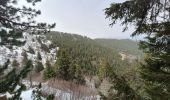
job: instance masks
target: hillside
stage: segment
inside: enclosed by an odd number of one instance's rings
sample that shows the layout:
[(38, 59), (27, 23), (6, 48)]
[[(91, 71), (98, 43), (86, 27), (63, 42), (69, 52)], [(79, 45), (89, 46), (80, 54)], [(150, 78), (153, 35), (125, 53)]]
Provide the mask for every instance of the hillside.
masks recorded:
[(39, 36), (41, 35), (32, 35), (28, 33), (24, 33), (22, 38), (20, 38), (20, 40), (25, 42), (25, 44), (19, 47), (17, 46), (13, 46), (9, 48), (10, 47), (4, 46), (0, 46), (0, 66), (4, 64), (8, 59), (12, 64), (14, 61), (18, 61), (15, 63), (18, 63), (21, 68), (23, 62), (24, 56), (31, 60), (32, 60), (33, 64), (34, 66), (35, 64), (36, 63), (38, 54), (40, 54), (41, 58), (41, 61), (40, 61), (44, 66), (48, 58), (51, 62), (52, 63), (56, 62), (56, 53), (58, 48), (56, 47), (50, 48), (49, 46), (52, 44), (51, 41), (47, 40), (43, 35)]
[(109, 48), (113, 50), (118, 50), (116, 51), (128, 53), (134, 55), (142, 55), (142, 53), (138, 48), (138, 42), (128, 39), (120, 39), (122, 40), (114, 39), (95, 39), (95, 41), (105, 47)]
[[(59, 95), (64, 97), (62, 98), (66, 98), (68, 96), (63, 96), (70, 90), (77, 93), (78, 91), (82, 91), (81, 95), (85, 95), (80, 98), (89, 98), (88, 95), (93, 95), (88, 93), (80, 88), (88, 89), (87, 90), (94, 94), (95, 99), (98, 95), (97, 92), (100, 92), (106, 95), (107, 95), (109, 87), (110, 89), (111, 84), (108, 80), (100, 81), (103, 79), (107, 78), (115, 74), (122, 76), (125, 72), (124, 68), (129, 68), (130, 64), (128, 64), (127, 60), (122, 60), (118, 50), (119, 48), (115, 49), (109, 48), (104, 46), (96, 41), (85, 36), (84, 36), (73, 34), (58, 32), (52, 32), (45, 35), (40, 36), (38, 35), (31, 35), (27, 33), (25, 33), (21, 39), (21, 40), (26, 42), (23, 46), (19, 47), (14, 46), (10, 49), (4, 46), (0, 48), (0, 55), (1, 59), (0, 60), (2, 64), (6, 62), (8, 58), (12, 62), (11, 64), (15, 65), (15, 63), (19, 64), (22, 68), (22, 64), (24, 60), (24, 52), (26, 56), (27, 54), (28, 59), (32, 60), (34, 67), (35, 72), (32, 72), (31, 79), (32, 83), (36, 83), (42, 82), (43, 87), (42, 88), (43, 92), (48, 94), (46, 91), (50, 90), (47, 88), (53, 89), (53, 94), (57, 94), (61, 91), (63, 92)], [(49, 67), (46, 61), (49, 60), (52, 66), (49, 68), (55, 68), (53, 69), (54, 71), (57, 66), (57, 62), (60, 57), (59, 52), (63, 49), (65, 49), (68, 54), (68, 59), (70, 63), (69, 68), (69, 72), (68, 70), (67, 74), (71, 73), (69, 79), (70, 80), (60, 80), (60, 78), (56, 78), (55, 81), (50, 82), (52, 77), (48, 77), (50, 78), (46, 80), (44, 80), (44, 75), (45, 71), (47, 71)], [(69, 86), (73, 84), (75, 87), (80, 86), (78, 90), (70, 89)], [(22, 81), (28, 83), (30, 79), (29, 76), (24, 80)], [(74, 65), (79, 66), (75, 68), (77, 69), (75, 70), (80, 69), (74, 73)], [(71, 79), (74, 74), (76, 78)], [(77, 85), (76, 82), (80, 82), (80, 85)], [(85, 88), (82, 81), (86, 82), (84, 83), (86, 87)], [(28, 92), (33, 90), (31, 89), (27, 91), (24, 92)], [(38, 66), (38, 62), (42, 63), (42, 66), (40, 63)], [(16, 63), (14, 60), (15, 58), (17, 61)], [(52, 84), (57, 84), (57, 88), (55, 85)], [(64, 81), (66, 83), (60, 83)], [(78, 96), (76, 93), (75, 97)], [(31, 84), (27, 86), (28, 88)], [(41, 56), (39, 59), (39, 55)], [(41, 66), (43, 67), (45, 68), (41, 68)], [(68, 62), (63, 62), (66, 63)], [(43, 85), (46, 84), (48, 85)], [(68, 94), (71, 95), (73, 94)]]
[(112, 50), (109, 48), (104, 47), (102, 46), (98, 43), (92, 39), (89, 38), (84, 36), (73, 34), (58, 32), (52, 32), (46, 35), (47, 39), (51, 40), (53, 43), (55, 48), (55, 46), (56, 46), (60, 48), (66, 48), (69, 53), (70, 57), (73, 61), (75, 60), (80, 65), (82, 70), (83, 70), (83, 73), (91, 75), (96, 75), (98, 70), (99, 64), (100, 63), (102, 59), (107, 59), (107, 60), (111, 66), (119, 66), (115, 63), (122, 63), (121, 58), (117, 51), (116, 50)]

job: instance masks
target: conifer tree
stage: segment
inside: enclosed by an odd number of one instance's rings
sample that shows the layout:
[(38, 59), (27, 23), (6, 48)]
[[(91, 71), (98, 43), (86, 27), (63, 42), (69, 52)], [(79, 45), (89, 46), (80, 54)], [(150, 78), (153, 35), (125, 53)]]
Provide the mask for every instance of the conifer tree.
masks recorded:
[(75, 82), (77, 84), (85, 84), (85, 82), (82, 72), (80, 65), (76, 62), (78, 61), (72, 61), (69, 69), (69, 73), (68, 73), (70, 76), (70, 80), (74, 80), (72, 81)]
[(42, 63), (43, 62), (41, 62), (38, 60), (37, 59), (35, 66), (35, 72), (39, 73), (40, 72), (44, 69), (44, 67)]
[(41, 61), (42, 59), (40, 53), (38, 52), (35, 66), (35, 72), (39, 73), (40, 72), (44, 69), (44, 67)]
[[(25, 7), (27, 6), (19, 7), (18, 5), (18, 1), (20, 0), (0, 0), (0, 26), (1, 24), (0, 31), (0, 37), (1, 39), (0, 44), (9, 48), (13, 48), (11, 47), (15, 45), (18, 46), (24, 45), (22, 44), (26, 43), (19, 40), (17, 39), (20, 38), (23, 36), (23, 32), (28, 32), (32, 34), (37, 33), (45, 33), (55, 26), (55, 24), (49, 25), (48, 25), (45, 23), (38, 23), (35, 21), (35, 17), (36, 17), (42, 13), (38, 10), (34, 9), (34, 7), (36, 4), (36, 3), (42, 1), (40, 0), (26, 0), (27, 3), (32, 4), (32, 7)], [(4, 65), (4, 66), (0, 68), (0, 93), (11, 92), (9, 93), (14, 93), (13, 99), (11, 100), (19, 100), (21, 92), (23, 87), (21, 83), (20, 82), (21, 79), (26, 77), (28, 72), (32, 69), (31, 68), (32, 65), (30, 60), (26, 61), (24, 65), (22, 65), (22, 70), (16, 73), (16, 69), (14, 68), (10, 70), (6, 70), (9, 69), (9, 59)], [(18, 91), (14, 91), (17, 85), (20, 85), (21, 87)]]
[(46, 62), (46, 67), (44, 71), (43, 76), (45, 80), (52, 78), (54, 78), (56, 75), (55, 71), (51, 64), (50, 63), (48, 59)]
[(106, 59), (102, 58), (104, 59), (100, 60), (100, 64), (98, 72), (98, 75), (101, 80), (104, 78), (108, 77), (109, 76), (109, 72), (113, 69), (110, 69), (110, 66)]
[(57, 69), (56, 67), (57, 73), (57, 77), (61, 78), (65, 80), (69, 80), (71, 77), (69, 73), (71, 73), (69, 71), (71, 63), (68, 53), (66, 49), (61, 48), (58, 52), (58, 57), (56, 65)]
[(41, 61), (42, 59), (40, 52), (38, 52), (37, 57), (37, 59)]
[(29, 48), (29, 51), (28, 52), (32, 54), (35, 54), (35, 52), (33, 48), (29, 46), (28, 50)]
[(42, 100), (42, 89), (41, 91), (42, 86), (40, 82), (38, 86), (35, 90), (34, 89), (32, 94), (33, 100)]
[(20, 64), (16, 61), (18, 60), (13, 60), (12, 65), (12, 66), (16, 68), (17, 66), (18, 68)]
[(145, 35), (145, 40), (141, 41), (140, 43), (140, 47), (146, 54), (145, 59), (145, 63), (142, 64), (142, 67), (141, 74), (146, 83), (146, 91), (150, 96), (149, 98), (153, 100), (168, 100), (170, 97), (170, 80), (169, 82), (170, 76), (170, 4), (169, 6), (170, 2), (169, 0), (130, 0), (120, 3), (115, 3), (111, 4), (111, 6), (105, 10), (106, 17), (111, 19), (112, 21), (111, 25), (115, 24), (119, 19), (122, 23), (122, 25), (125, 25), (124, 31), (127, 30), (129, 25), (135, 25), (135, 30), (132, 34), (132, 36), (143, 34)]

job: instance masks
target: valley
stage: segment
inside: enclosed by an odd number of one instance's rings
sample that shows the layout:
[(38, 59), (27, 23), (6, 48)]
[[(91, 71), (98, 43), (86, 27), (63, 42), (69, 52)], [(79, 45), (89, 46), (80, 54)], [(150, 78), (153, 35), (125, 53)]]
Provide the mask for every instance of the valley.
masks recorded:
[(0, 100), (170, 100), (170, 17), (170, 0), (0, 0)]
[[(23, 80), (23, 84), (25, 84), (29, 92), (35, 90), (36, 85), (37, 87), (41, 82), (42, 86), (41, 91), (44, 96), (52, 94), (57, 98), (61, 100), (65, 99), (70, 100), (78, 99), (87, 100), (98, 100), (102, 97), (98, 94), (101, 93), (106, 96), (108, 95), (108, 91), (112, 85), (108, 76), (116, 72), (111, 72), (110, 71), (109, 75), (107, 70), (111, 68), (111, 71), (118, 68), (124, 64), (127, 63), (126, 60), (130, 60), (129, 64), (134, 62), (137, 59), (132, 56), (126, 56), (124, 59), (122, 55), (115, 49), (108, 48), (99, 43), (94, 40), (87, 37), (82, 36), (73, 34), (58, 32), (52, 32), (42, 36), (36, 35), (31, 35), (26, 32), (20, 40), (25, 41), (25, 45), (21, 47), (17, 47), (13, 46), (11, 50), (5, 47), (1, 47), (1, 51), (8, 51), (0, 54), (1, 57), (5, 57), (5, 59), (1, 59), (1, 63), (5, 63), (9, 59), (10, 62), (9, 67), (13, 65), (19, 65), (22, 70), (22, 65), (26, 62), (25, 59), (29, 59), (32, 61), (33, 69), (29, 74), (26, 79)], [(69, 57), (67, 62), (72, 62), (70, 68), (68, 65), (68, 70), (75, 70), (73, 69), (69, 69), (73, 66), (72, 63), (76, 63), (79, 69), (76, 72), (75, 75), (79, 75), (77, 78), (74, 74), (69, 72), (71, 76), (68, 77), (74, 76), (72, 79), (67, 80), (61, 77), (57, 77), (55, 73), (54, 76), (48, 76), (53, 74), (48, 72), (44, 75), (45, 71), (50, 71), (50, 67), (56, 74), (57, 59), (64, 59), (59, 57), (60, 55), (59, 50), (65, 49)], [(123, 48), (122, 51), (126, 51)], [(24, 93), (20, 96), (25, 95)], [(105, 64), (111, 65), (109, 66)], [(119, 49), (121, 48), (116, 48)], [(24, 99), (27, 100), (29, 99)]]

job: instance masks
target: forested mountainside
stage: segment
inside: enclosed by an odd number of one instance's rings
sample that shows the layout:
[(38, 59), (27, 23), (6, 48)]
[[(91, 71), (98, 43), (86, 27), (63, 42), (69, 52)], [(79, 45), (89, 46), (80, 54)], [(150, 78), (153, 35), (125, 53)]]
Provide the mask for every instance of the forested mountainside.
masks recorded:
[[(85, 0), (88, 2), (69, 2), (69, 0), (61, 2), (58, 0), (43, 0), (43, 6), (35, 6), (42, 0), (14, 0), (0, 0), (0, 81), (0, 100), (170, 100), (170, 19), (170, 0), (119, 0), (111, 1), (109, 7), (107, 7), (109, 2), (101, 2), (98, 0)], [(91, 39), (87, 37), (78, 35), (59, 32), (51, 32), (51, 30), (55, 28), (55, 22), (59, 22), (59, 30), (70, 31), (77, 31), (89, 33), (96, 33), (103, 32), (99, 35), (104, 37), (111, 36), (112, 31), (113, 31), (119, 34), (120, 25), (123, 26), (123, 32), (129, 30), (132, 37), (137, 36), (142, 36), (142, 38), (139, 42), (139, 46), (143, 53), (137, 49), (137, 42), (129, 40), (101, 39)], [(50, 12), (46, 15), (47, 13), (37, 19), (37, 15), (41, 15), (41, 10), (38, 9), (43, 9)], [(99, 10), (104, 12), (106, 19), (109, 19), (109, 23), (102, 20), (102, 14)], [(116, 25), (115, 29), (111, 30), (104, 25), (107, 23), (111, 26)], [(66, 5), (72, 3), (72, 6), (66, 6), (63, 10), (63, 6), (58, 6), (55, 4), (61, 4)], [(54, 21), (53, 25), (42, 21), (51, 21)], [(48, 17), (52, 17), (53, 19), (49, 20)], [(83, 22), (83, 26), (79, 24)], [(96, 36), (99, 34), (92, 34)], [(84, 16), (88, 16), (85, 19)], [(70, 7), (74, 9), (69, 9)], [(77, 27), (78, 25), (82, 27)]]
[[(113, 49), (106, 47), (92, 39), (88, 38), (89, 37), (79, 35), (59, 32), (51, 32), (47, 34), (39, 36), (40, 35), (32, 35), (28, 33), (23, 34), (23, 38), (19, 38), (26, 43), (21, 47), (14, 46), (10, 47), (10, 49), (4, 46), (0, 48), (1, 51), (0, 56), (4, 57), (5, 59), (0, 58), (1, 62), (5, 63), (8, 58), (11, 61), (10, 66), (17, 66), (19, 65), (22, 69), (22, 65), (28, 62), (29, 59), (33, 62), (31, 64), (33, 67), (31, 74), (23, 82), (27, 81), (30, 87), (32, 83), (28, 82), (34, 81), (37, 82), (36, 85), (40, 82), (49, 81), (52, 79), (58, 80), (59, 79), (76, 84), (88, 86), (88, 88), (92, 86), (91, 91), (97, 91), (102, 93), (100, 94), (108, 95), (108, 91), (113, 84), (112, 81), (114, 79), (113, 76), (122, 77), (126, 78), (128, 81), (126, 82), (132, 82), (133, 79), (136, 73), (135, 72), (136, 70), (133, 65), (137, 63), (135, 60), (130, 63), (126, 60), (122, 60), (122, 58), (117, 49)], [(50, 90), (46, 87), (52, 86), (49, 84), (43, 85), (47, 83), (42, 83), (43, 87), (42, 86), (43, 92)], [(65, 93), (69, 92), (67, 90), (61, 90)], [(54, 90), (59, 88), (51, 87)], [(69, 98), (67, 95), (62, 98)], [(59, 90), (53, 92), (57, 94)], [(132, 88), (137, 88), (133, 86), (134, 84), (132, 84)], [(60, 86), (58, 87), (62, 88), (65, 86)], [(33, 90), (31, 88), (28, 92)], [(87, 92), (85, 96), (87, 98)], [(98, 94), (94, 96), (96, 98)], [(64, 93), (60, 95), (65, 95)], [(87, 77), (91, 77), (90, 79)]]
[(104, 46), (104, 47), (109, 48), (113, 50), (117, 50), (116, 51), (128, 53), (134, 55), (141, 56), (142, 55), (142, 51), (140, 50), (139, 49), (138, 43), (139, 42), (128, 39), (119, 39), (121, 40), (117, 39), (106, 39), (98, 38), (100, 39), (95, 39), (96, 42)]
[[(84, 36), (74, 34), (70, 34), (61, 32), (52, 32), (46, 35), (47, 39), (52, 41), (54, 47), (56, 46), (60, 48), (58, 54), (58, 64), (54, 66), (61, 66), (63, 62), (62, 57), (66, 58), (66, 52), (69, 59), (64, 61), (70, 62), (72, 63), (64, 70), (68, 69), (67, 74), (70, 78), (69, 80), (73, 81), (77, 80), (78, 82), (82, 83), (82, 79), (83, 80), (88, 76), (92, 77), (96, 76), (99, 81), (94, 81), (95, 85), (97, 89), (101, 86), (102, 87), (106, 87), (109, 89), (109, 85), (103, 84), (103, 80), (108, 79), (110, 84), (115, 87), (124, 86), (125, 84), (125, 88), (133, 89), (135, 90), (140, 88), (143, 84), (139, 78), (138, 67), (139, 67), (137, 59), (132, 61), (133, 62), (129, 63), (128, 60), (122, 60), (119, 51), (104, 46), (94, 40)], [(74, 73), (70, 73), (75, 68), (71, 67), (76, 65), (78, 67), (74, 67), (80, 70)], [(70, 76), (73, 76), (78, 74), (79, 72), (79, 77), (78, 77), (73, 80)], [(114, 92), (116, 88), (112, 88), (110, 92)], [(131, 93), (127, 93), (127, 95), (131, 95)], [(86, 85), (87, 83), (87, 79), (85, 83)], [(129, 88), (129, 85), (126, 84), (131, 84)], [(80, 72), (82, 73), (80, 75), (79, 71)], [(63, 69), (61, 70), (65, 72)], [(108, 92), (107, 88), (106, 90), (106, 91)], [(112, 93), (115, 94), (116, 92)], [(138, 90), (141, 91), (141, 90), (142, 89)], [(64, 53), (63, 51), (64, 48)], [(63, 78), (66, 79), (68, 78)]]
[(77, 62), (81, 67), (81, 69), (83, 69), (84, 74), (89, 75), (96, 75), (98, 70), (98, 66), (99, 66), (103, 58), (104, 59), (113, 67), (115, 66), (119, 66), (120, 63), (123, 63), (120, 56), (117, 51), (114, 51), (108, 48), (106, 48), (102, 46), (93, 40), (87, 37), (74, 34), (71, 34), (59, 32), (52, 32), (46, 35), (47, 39), (51, 40), (53, 42), (54, 46), (58, 46), (60, 48), (66, 48), (68, 53), (69, 53), (70, 57), (73, 62)]

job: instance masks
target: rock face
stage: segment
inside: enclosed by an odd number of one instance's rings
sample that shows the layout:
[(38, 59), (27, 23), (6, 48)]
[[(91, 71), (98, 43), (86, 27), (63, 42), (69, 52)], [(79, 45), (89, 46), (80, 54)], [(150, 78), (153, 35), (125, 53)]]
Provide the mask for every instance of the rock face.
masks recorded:
[[(0, 46), (0, 65), (2, 65), (9, 59), (12, 63), (15, 59), (19, 64), (21, 67), (21, 63), (23, 59), (23, 57), (22, 53), (25, 52), (26, 52), (28, 59), (32, 60), (33, 62), (34, 65), (37, 58), (38, 53), (40, 54), (42, 59), (41, 60), (42, 64), (45, 65), (47, 59), (50, 60), (51, 63), (54, 63), (56, 60), (56, 55), (57, 57), (56, 53), (59, 48), (57, 47), (53, 48), (49, 46), (53, 43), (51, 41), (47, 40), (46, 40), (45, 36), (41, 35), (32, 35), (28, 33), (24, 33), (23, 36), (24, 37), (18, 40), (23, 41), (27, 42), (22, 46), (20, 47), (14, 46), (10, 49), (5, 46)], [(43, 46), (46, 47), (47, 50), (45, 50), (44, 51)]]

